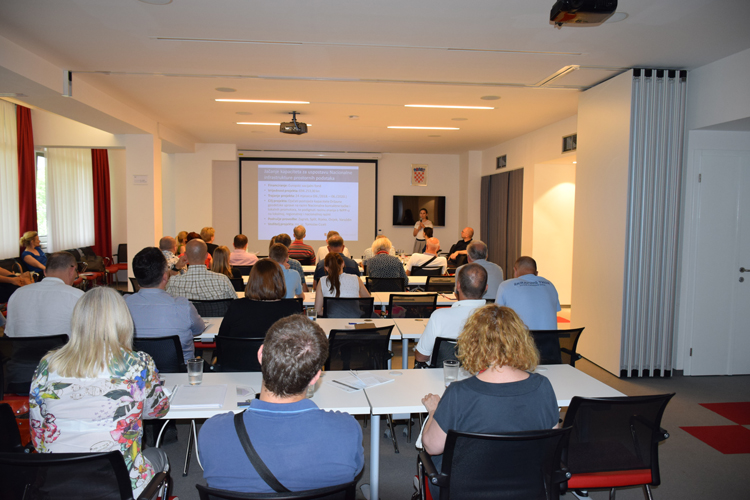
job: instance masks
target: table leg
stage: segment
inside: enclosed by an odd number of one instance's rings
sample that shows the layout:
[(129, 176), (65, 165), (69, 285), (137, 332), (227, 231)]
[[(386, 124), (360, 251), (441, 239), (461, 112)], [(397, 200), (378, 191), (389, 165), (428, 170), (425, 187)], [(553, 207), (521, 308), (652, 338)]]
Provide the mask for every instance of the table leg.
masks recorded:
[(370, 446), (371, 450), (370, 457), (370, 500), (379, 500), (379, 455), (380, 433), (380, 415), (371, 415), (371, 427), (370, 432), (371, 441)]
[(402, 335), (402, 369), (408, 369), (408, 356), (409, 350), (408, 348), (409, 344), (409, 340), (405, 338)]

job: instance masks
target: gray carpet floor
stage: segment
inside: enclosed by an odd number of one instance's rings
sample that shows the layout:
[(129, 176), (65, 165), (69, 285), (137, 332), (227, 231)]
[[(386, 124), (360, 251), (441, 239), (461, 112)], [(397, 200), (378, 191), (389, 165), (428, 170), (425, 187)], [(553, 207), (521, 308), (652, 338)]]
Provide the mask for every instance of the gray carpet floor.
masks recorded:
[[(670, 432), (671, 437), (660, 445), (661, 485), (653, 488), (654, 500), (669, 500), (701, 498), (744, 500), (750, 498), (750, 454), (724, 455), (682, 430), (680, 426), (717, 425), (733, 425), (731, 421), (699, 405), (703, 403), (734, 402), (750, 402), (750, 376), (700, 377), (688, 377), (676, 376), (664, 379), (619, 379), (586, 360), (580, 360), (576, 367), (628, 395), (657, 394), (671, 392), (677, 393), (666, 409), (662, 426)], [(402, 433), (406, 425), (402, 423), (395, 429), (401, 453), (395, 455), (390, 439), (381, 434), (380, 449), (380, 498), (384, 500), (409, 499), (413, 491), (412, 480), (416, 470), (416, 451), (413, 440), (409, 445)], [(198, 498), (195, 483), (205, 484), (194, 452), (188, 477), (181, 477), (189, 424), (178, 424), (179, 441), (162, 447), (169, 456), (173, 468), (174, 494), (184, 500)], [(360, 485), (369, 483), (369, 427), (363, 428), (365, 455), (365, 469), (359, 481)], [(644, 498), (641, 488), (624, 488), (617, 491), (617, 498), (623, 500)], [(594, 500), (603, 500), (609, 497), (607, 491), (592, 491), (589, 496)], [(571, 493), (560, 497), (565, 500), (576, 500)], [(413, 429), (415, 439), (418, 432), (416, 424)], [(359, 491), (358, 498), (365, 498)]]

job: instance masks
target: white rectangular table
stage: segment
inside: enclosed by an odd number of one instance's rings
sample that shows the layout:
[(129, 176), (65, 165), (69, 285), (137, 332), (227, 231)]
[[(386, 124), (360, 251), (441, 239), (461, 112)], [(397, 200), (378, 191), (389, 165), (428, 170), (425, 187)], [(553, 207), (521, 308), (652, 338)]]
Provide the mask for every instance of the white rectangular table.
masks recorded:
[(428, 319), (414, 318), (395, 318), (394, 320), (397, 327), (399, 329), (402, 342), (402, 369), (408, 369), (409, 344), (409, 340), (418, 340), (421, 336), (429, 320)]

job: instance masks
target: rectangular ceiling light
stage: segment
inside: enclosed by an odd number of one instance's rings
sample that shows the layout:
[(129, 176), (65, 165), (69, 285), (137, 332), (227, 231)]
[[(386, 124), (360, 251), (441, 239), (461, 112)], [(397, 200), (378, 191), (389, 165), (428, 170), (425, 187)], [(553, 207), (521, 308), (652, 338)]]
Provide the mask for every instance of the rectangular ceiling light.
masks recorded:
[(264, 103), (287, 104), (310, 104), (310, 102), (304, 101), (297, 101), (275, 100), (260, 100), (238, 99), (222, 99), (218, 98), (214, 101), (221, 102), (231, 102), (254, 103)]
[(408, 104), (404, 107), (425, 108), (436, 108), (459, 109), (476, 109), (491, 110), (495, 109), (494, 107), (476, 106), (470, 106), (448, 105), (438, 105), (416, 104)]
[(460, 128), (454, 127), (430, 127), (408, 126), (389, 126), (386, 128), (393, 129), (406, 129), (429, 130), (460, 130)]

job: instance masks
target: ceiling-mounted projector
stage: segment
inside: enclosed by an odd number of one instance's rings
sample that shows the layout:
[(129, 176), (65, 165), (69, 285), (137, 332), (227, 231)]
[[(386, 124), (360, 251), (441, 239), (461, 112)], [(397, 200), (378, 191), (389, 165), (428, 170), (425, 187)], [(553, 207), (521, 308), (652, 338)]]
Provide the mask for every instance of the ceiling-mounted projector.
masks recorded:
[(293, 114), (293, 118), (291, 122), (282, 122), (280, 125), (280, 133), (299, 135), (304, 134), (308, 132), (307, 123), (297, 122), (296, 117), (297, 112), (293, 110), (293, 112), (289, 114)]
[(566, 24), (581, 25), (594, 25), (601, 24), (614, 14), (618, 5), (617, 0), (558, 0), (551, 9), (550, 16), (550, 21), (558, 28)]

